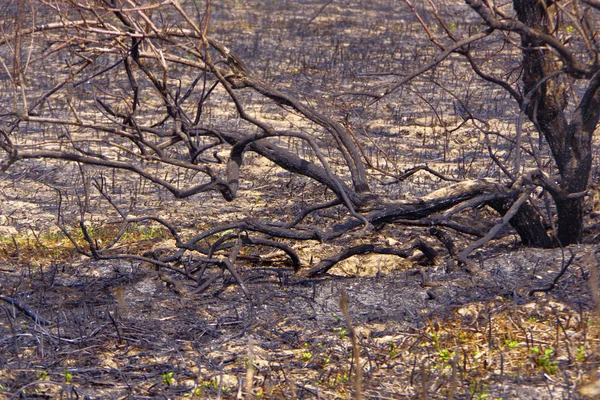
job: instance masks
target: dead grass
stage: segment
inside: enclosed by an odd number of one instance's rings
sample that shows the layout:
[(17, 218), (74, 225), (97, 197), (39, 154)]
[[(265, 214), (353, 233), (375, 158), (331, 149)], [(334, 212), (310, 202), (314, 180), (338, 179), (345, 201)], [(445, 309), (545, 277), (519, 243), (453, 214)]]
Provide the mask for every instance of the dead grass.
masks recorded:
[[(153, 269), (126, 262), (93, 262), (81, 259), (65, 263), (33, 266), (39, 253), (23, 245), (19, 261), (13, 257), (3, 268), (3, 295), (14, 296), (56, 325), (46, 328), (38, 326), (13, 307), (3, 304), (5, 315), (0, 321), (0, 385), (5, 396), (21, 393), (66, 398), (81, 396), (116, 398), (131, 396), (142, 398), (233, 398), (250, 390), (255, 398), (352, 398), (354, 391), (353, 355), (350, 332), (338, 304), (342, 287), (348, 291), (348, 304), (358, 338), (365, 399), (434, 398), (583, 398), (575, 389), (594, 381), (598, 363), (598, 318), (588, 285), (597, 285), (597, 260), (580, 255), (552, 292), (526, 296), (531, 288), (545, 286), (560, 268), (559, 250), (518, 250), (507, 257), (495, 255), (497, 248), (480, 255), (489, 277), (468, 276), (465, 272), (444, 273), (441, 265), (430, 269), (431, 281), (425, 287), (414, 269), (402, 269), (378, 276), (304, 281), (279, 268), (252, 267), (241, 270), (254, 299), (245, 301), (238, 287), (224, 275), (207, 292), (194, 294), (192, 285), (169, 286)], [(573, 248), (577, 254), (584, 254), (590, 247)]]

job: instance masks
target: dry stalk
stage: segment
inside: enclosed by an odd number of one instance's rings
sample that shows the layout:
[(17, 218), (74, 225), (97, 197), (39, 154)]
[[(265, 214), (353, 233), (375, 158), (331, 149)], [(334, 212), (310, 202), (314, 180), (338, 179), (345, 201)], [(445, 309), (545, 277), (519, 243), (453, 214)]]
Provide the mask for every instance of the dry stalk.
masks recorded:
[[(289, 364), (288, 360), (285, 360), (283, 366), (282, 370), (285, 380), (289, 387), (291, 392), (291, 397), (289, 397), (293, 399), (297, 398), (296, 383), (291, 372), (290, 364)], [(285, 372), (287, 371), (288, 373)]]
[(454, 356), (452, 359), (451, 364), (452, 370), (450, 380), (450, 386), (447, 399), (451, 400), (454, 399), (457, 392), (458, 384), (458, 358), (460, 351), (460, 349), (457, 345)]
[(354, 368), (354, 375), (355, 373), (353, 384), (355, 392), (355, 400), (362, 400), (362, 368), (360, 364), (360, 351), (356, 334), (348, 309), (348, 302), (345, 288), (341, 289), (340, 308), (345, 320), (349, 332), (353, 350)]
[(421, 364), (421, 391), (419, 394), (419, 399), (422, 400), (428, 400), (428, 393), (427, 395), (429, 382), (428, 382), (426, 370), (425, 365), (426, 360), (423, 360)]
[[(592, 354), (596, 354), (596, 340), (600, 335), (600, 329), (598, 321), (600, 317), (600, 291), (599, 287), (600, 283), (600, 266), (596, 258), (595, 253), (589, 252), (584, 259), (588, 267), (590, 276), (589, 281), (589, 287), (594, 306), (593, 312), (594, 316), (589, 323), (590, 324), (589, 328), (590, 338), (589, 342), (591, 347), (590, 350)], [(580, 389), (580, 393), (589, 396), (600, 396), (600, 380), (597, 375), (597, 371), (592, 371), (589, 378), (593, 382), (585, 386)]]
[(254, 340), (249, 337), (248, 342), (246, 369), (246, 399), (249, 400), (253, 398), (252, 391), (254, 375)]

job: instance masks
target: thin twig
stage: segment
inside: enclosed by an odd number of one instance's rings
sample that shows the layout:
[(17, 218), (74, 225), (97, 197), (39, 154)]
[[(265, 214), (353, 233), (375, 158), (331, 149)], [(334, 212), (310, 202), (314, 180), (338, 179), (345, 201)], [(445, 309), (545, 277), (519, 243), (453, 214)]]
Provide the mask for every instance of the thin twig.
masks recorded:
[(562, 260), (562, 267), (558, 274), (554, 278), (550, 285), (544, 288), (533, 289), (527, 294), (530, 296), (537, 292), (549, 292), (555, 287), (559, 280), (564, 274), (573, 261), (575, 257), (575, 255), (571, 249), (568, 249), (571, 255), (568, 261), (565, 262), (564, 252), (564, 248), (561, 247), (562, 255), (563, 259)]

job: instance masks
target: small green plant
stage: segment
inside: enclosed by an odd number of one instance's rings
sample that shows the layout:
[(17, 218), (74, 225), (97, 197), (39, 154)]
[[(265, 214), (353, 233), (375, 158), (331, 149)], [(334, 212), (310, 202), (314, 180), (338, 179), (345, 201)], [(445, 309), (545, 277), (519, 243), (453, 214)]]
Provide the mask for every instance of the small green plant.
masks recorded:
[(456, 23), (451, 23), (450, 28), (451, 30), (455, 30), (457, 26)]
[(244, 357), (243, 360), (243, 364), (245, 369), (247, 370), (252, 367), (252, 365), (250, 361), (247, 357)]
[(44, 370), (45, 371), (40, 371), (36, 372), (36, 379), (39, 380), (48, 380), (49, 374), (48, 376), (48, 372)]
[(388, 344), (389, 350), (390, 358), (395, 358), (397, 355), (397, 351), (396, 346), (394, 342), (390, 341)]
[(552, 357), (554, 353), (554, 350), (549, 348), (541, 352), (540, 348), (536, 347), (531, 348), (531, 352), (535, 355), (535, 359), (536, 365), (540, 367), (545, 372), (549, 374), (555, 374), (557, 371), (557, 361), (552, 361)]
[(200, 387), (196, 387), (191, 391), (182, 395), (185, 397), (201, 397), (202, 395), (202, 390)]
[(484, 391), (476, 394), (476, 398), (479, 400), (485, 400), (489, 397), (489, 393), (487, 389)]
[(338, 334), (340, 339), (343, 340), (345, 339), (348, 332), (345, 328), (340, 327), (336, 327), (333, 332)]
[(476, 381), (471, 381), (469, 385), (469, 392), (472, 396), (476, 393), (477, 389), (477, 385), (478, 386)]
[(477, 391), (481, 387), (480, 386), (477, 381), (471, 381), (469, 385), (469, 391), (473, 399), (474, 398), (475, 398), (479, 400), (486, 400), (489, 396), (489, 389), (485, 388), (482, 390)]
[(67, 369), (64, 369), (64, 377), (65, 383), (70, 384), (72, 380), (73, 376)]
[(584, 362), (586, 358), (585, 347), (586, 346), (582, 345), (578, 347), (576, 353), (576, 361), (580, 362)]
[(436, 333), (431, 333), (431, 338), (433, 342), (435, 348), (438, 349), (440, 348), (439, 335)]
[(325, 357), (324, 357), (323, 361), (325, 364), (329, 364), (331, 362), (331, 358), (327, 356)]
[(302, 361), (307, 362), (313, 358), (313, 354), (309, 352), (303, 352), (301, 356)]
[(164, 230), (162, 226), (152, 225), (148, 226), (140, 225), (135, 225), (128, 228), (123, 237), (126, 241), (139, 240), (151, 240), (163, 237), (165, 235)]
[(506, 346), (510, 349), (513, 349), (517, 347), (518, 347), (519, 343), (517, 341), (513, 340), (508, 340), (505, 342)]
[(212, 390), (216, 392), (217, 390), (218, 392), (218, 383), (216, 379), (212, 379), (208, 381), (206, 381), (201, 383), (201, 387), (207, 388)]
[(172, 371), (168, 371), (170, 372), (164, 373), (162, 374), (163, 382), (165, 385), (170, 386), (173, 382), (173, 378), (174, 372)]
[(454, 356), (454, 352), (447, 349), (443, 349), (439, 352), (439, 356), (444, 363), (448, 363)]

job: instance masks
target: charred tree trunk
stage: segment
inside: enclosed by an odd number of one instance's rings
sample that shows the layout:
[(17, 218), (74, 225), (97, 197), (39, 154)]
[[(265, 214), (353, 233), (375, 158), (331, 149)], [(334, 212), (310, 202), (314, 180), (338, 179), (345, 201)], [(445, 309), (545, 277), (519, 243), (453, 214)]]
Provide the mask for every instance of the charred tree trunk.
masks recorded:
[[(562, 190), (553, 194), (558, 216), (558, 238), (562, 246), (582, 241), (584, 201), (582, 196), (574, 198), (568, 195), (586, 190), (591, 169), (591, 140), (593, 131), (598, 121), (598, 94), (597, 75), (592, 79), (585, 96), (579, 104), (572, 121), (568, 122), (564, 112), (568, 99), (564, 81), (568, 68), (550, 49), (547, 43), (535, 36), (522, 34), (523, 56), (523, 81), (525, 96), (522, 106), (530, 119), (545, 137), (550, 147), (561, 177), (560, 185)], [(514, 7), (519, 21), (538, 32), (550, 35), (556, 35), (558, 22), (555, 6), (552, 1), (542, 0), (514, 0)], [(596, 104), (595, 110), (591, 104)]]
[(558, 237), (562, 244), (581, 242), (583, 229), (584, 201), (583, 195), (571, 199), (568, 194), (580, 193), (587, 189), (592, 163), (592, 137), (600, 116), (600, 72), (596, 72), (590, 83), (575, 112), (567, 130), (564, 134), (565, 149), (560, 156), (555, 155), (562, 177), (561, 187), (567, 193), (554, 196), (557, 207), (559, 228)]
[[(518, 233), (522, 241), (523, 245), (533, 247), (550, 248), (556, 245), (548, 235), (539, 215), (531, 205), (524, 203), (514, 217), (510, 219), (509, 223)], [(516, 196), (512, 198), (495, 200), (488, 203), (495, 211), (504, 216), (515, 202)]]

